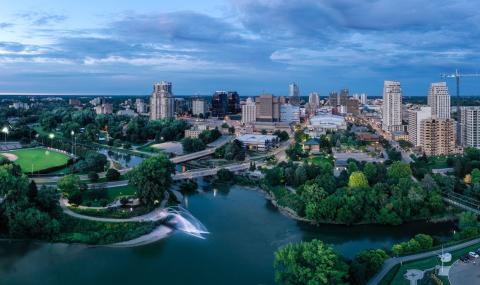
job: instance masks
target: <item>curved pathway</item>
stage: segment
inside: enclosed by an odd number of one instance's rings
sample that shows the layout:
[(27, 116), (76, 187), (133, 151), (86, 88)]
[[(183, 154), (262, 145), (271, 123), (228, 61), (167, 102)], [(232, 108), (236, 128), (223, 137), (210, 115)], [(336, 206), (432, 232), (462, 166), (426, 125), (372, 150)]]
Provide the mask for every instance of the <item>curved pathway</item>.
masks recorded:
[[(442, 254), (442, 248), (437, 250), (416, 254), (395, 258), (397, 257), (390, 258), (385, 261), (383, 265), (381, 270), (366, 284), (373, 285), (378, 284), (387, 273), (397, 264), (415, 260), (420, 259), (426, 258)], [(480, 238), (472, 240), (463, 243), (448, 247), (443, 249), (443, 252), (449, 252), (465, 248), (480, 242)]]

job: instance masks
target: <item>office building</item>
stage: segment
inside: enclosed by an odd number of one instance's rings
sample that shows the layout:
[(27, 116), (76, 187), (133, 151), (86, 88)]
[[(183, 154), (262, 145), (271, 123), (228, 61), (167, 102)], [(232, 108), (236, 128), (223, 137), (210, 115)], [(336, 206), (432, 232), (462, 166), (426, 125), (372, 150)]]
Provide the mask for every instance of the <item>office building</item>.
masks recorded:
[(138, 114), (144, 114), (148, 113), (149, 105), (145, 103), (146, 102), (142, 99), (136, 99), (135, 102), (135, 107)]
[(436, 83), (431, 83), (428, 94), (428, 104), (432, 109), (432, 116), (436, 116), (438, 118), (450, 118), (450, 96), (448, 92), (448, 88), (446, 82), (440, 82)]
[(239, 141), (243, 143), (243, 144), (247, 149), (261, 151), (267, 151), (272, 148), (278, 146), (279, 142), (279, 138), (275, 135), (264, 135), (250, 134), (246, 134), (239, 137), (238, 138)]
[(295, 106), (291, 104), (283, 104), (281, 105), (280, 106), (280, 121), (283, 122), (292, 123), (296, 123), (300, 122), (300, 108), (299, 106)]
[(403, 130), (402, 121), (402, 91), (401, 87), (400, 82), (396, 81), (384, 81), (383, 100), (382, 129), (390, 132)]
[(113, 105), (108, 103), (103, 103), (103, 104), (95, 106), (95, 111), (97, 115), (104, 114), (112, 114), (113, 112)]
[(159, 82), (161, 83), (155, 83), (153, 87), (153, 91), (150, 100), (150, 119), (153, 120), (163, 119), (170, 118), (174, 118), (175, 114), (174, 112), (175, 108), (175, 101), (174, 97), (172, 93), (172, 83), (164, 81)]
[(278, 98), (270, 94), (262, 94), (256, 98), (257, 121), (264, 122), (278, 122), (280, 118), (280, 106)]
[(420, 145), (424, 153), (428, 156), (435, 155), (447, 155), (451, 154), (455, 152), (455, 121), (451, 119), (439, 118), (430, 118), (421, 121), (420, 128)]
[(230, 92), (222, 91), (216, 91), (213, 96), (212, 101), (212, 116), (222, 118), (226, 116), (226, 115), (235, 114), (239, 113), (241, 111), (240, 106), (240, 101), (238, 93), (234, 91), (228, 91)]
[(289, 84), (289, 103), (296, 106), (300, 105), (300, 94), (298, 85), (296, 83), (293, 83)]
[(256, 122), (257, 110), (255, 101), (251, 98), (248, 98), (245, 103), (241, 106), (242, 112), (242, 117), (241, 122), (245, 124)]
[(459, 127), (459, 144), (464, 147), (473, 147), (480, 148), (480, 106), (460, 106)]
[(182, 114), (188, 113), (191, 109), (191, 101), (183, 98), (176, 98), (174, 99), (175, 105), (175, 112), (177, 115)]
[(420, 129), (422, 120), (423, 120), (427, 119), (431, 117), (431, 111), (432, 113), (431, 107), (420, 107), (419, 109), (411, 110), (408, 111), (408, 128), (407, 126), (409, 142), (410, 141), (414, 146), (420, 146)]
[(192, 99), (192, 113), (194, 116), (198, 116), (201, 114), (205, 115), (205, 114), (207, 111), (207, 103), (204, 99), (199, 97), (196, 97)]
[(362, 93), (361, 95), (360, 93), (360, 103), (363, 105), (367, 105), (367, 95), (366, 93)]
[(346, 103), (346, 113), (348, 114), (355, 115), (359, 115), (360, 111), (360, 103), (358, 99), (350, 98), (349, 97)]
[(329, 94), (329, 102), (330, 106), (335, 107), (339, 105), (339, 100), (338, 95), (336, 91), (331, 91)]
[(319, 107), (320, 105), (320, 97), (318, 93), (317, 92), (313, 92), (309, 94), (309, 100), (308, 102), (311, 108), (315, 108), (315, 109)]
[(343, 106), (347, 106), (347, 103), (349, 95), (349, 90), (345, 88), (346, 89), (342, 89), (339, 96), (339, 100), (338, 105)]

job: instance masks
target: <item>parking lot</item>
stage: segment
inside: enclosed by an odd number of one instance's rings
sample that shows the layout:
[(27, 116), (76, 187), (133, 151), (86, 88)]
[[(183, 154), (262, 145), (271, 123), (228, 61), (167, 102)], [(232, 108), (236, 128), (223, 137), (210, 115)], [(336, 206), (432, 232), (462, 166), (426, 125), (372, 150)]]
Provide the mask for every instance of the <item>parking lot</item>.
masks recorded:
[(480, 284), (480, 248), (475, 252), (470, 252), (464, 255), (456, 262), (451, 266), (449, 273), (449, 278), (452, 285), (475, 284)]

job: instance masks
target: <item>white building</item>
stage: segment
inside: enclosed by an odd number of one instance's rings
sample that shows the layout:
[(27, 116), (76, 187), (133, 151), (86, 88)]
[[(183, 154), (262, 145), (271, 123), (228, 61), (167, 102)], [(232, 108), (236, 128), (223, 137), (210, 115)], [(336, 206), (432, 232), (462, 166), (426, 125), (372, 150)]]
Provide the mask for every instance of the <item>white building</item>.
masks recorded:
[(245, 103), (241, 107), (242, 113), (242, 117), (241, 122), (245, 124), (256, 122), (257, 111), (256, 107), (256, 103), (252, 98), (248, 98)]
[(206, 101), (202, 98), (197, 97), (192, 99), (192, 114), (197, 116), (201, 114), (205, 115), (205, 114), (207, 111), (207, 105)]
[(459, 142), (461, 146), (466, 147), (473, 147), (480, 148), (480, 106), (460, 106), (459, 129)]
[(309, 102), (308, 102), (311, 108), (315, 108), (315, 109), (319, 107), (320, 105), (320, 97), (318, 93), (317, 92), (313, 92), (309, 94)]
[(126, 109), (117, 111), (117, 115), (122, 116), (133, 117), (137, 117), (138, 115), (135, 111), (129, 108)]
[(310, 117), (309, 123), (307, 126), (309, 135), (314, 138), (319, 137), (327, 131), (335, 131), (341, 129), (346, 129), (347, 125), (344, 117), (330, 114), (332, 113), (322, 113), (311, 118)]
[(239, 137), (238, 138), (239, 141), (243, 143), (246, 148), (254, 150), (263, 151), (268, 151), (270, 148), (278, 146), (279, 140), (277, 136), (275, 135), (264, 135), (250, 134), (246, 134)]
[(419, 109), (413, 110), (409, 110), (408, 112), (409, 116), (408, 127), (408, 131), (409, 141), (415, 146), (420, 146), (420, 133), (421, 135), (420, 129), (422, 120), (423, 120), (427, 119), (431, 117), (432, 109), (431, 107), (422, 107)]
[(448, 88), (446, 82), (439, 82), (437, 83), (431, 83), (429, 90), (428, 97), (428, 104), (432, 109), (432, 115), (438, 118), (446, 118), (446, 119), (450, 118), (450, 96), (448, 92)]
[(383, 98), (383, 104), (382, 125), (382, 129), (389, 132), (398, 131), (402, 130), (402, 91), (401, 87), (400, 82), (396, 81), (384, 81)]
[(292, 83), (290, 84), (289, 85), (289, 100), (290, 104), (297, 105), (301, 104), (300, 103), (300, 97), (299, 88), (297, 84), (296, 83)]
[(360, 93), (360, 102), (362, 105), (366, 105), (367, 103), (367, 95), (366, 93), (362, 93), (361, 95)]
[(282, 104), (280, 107), (280, 121), (282, 122), (286, 122), (290, 123), (295, 122), (300, 122), (300, 107), (289, 104)]
[(143, 99), (136, 99), (135, 104), (135, 106), (137, 113), (142, 114), (148, 113), (148, 106)]
[(175, 111), (175, 102), (174, 97), (172, 93), (172, 83), (164, 81), (159, 82), (161, 83), (155, 83), (153, 87), (153, 92), (150, 98), (150, 119), (155, 120), (169, 118), (174, 118), (175, 114), (174, 109)]
[(97, 115), (104, 114), (112, 114), (113, 112), (113, 105), (109, 103), (102, 103), (104, 104), (98, 105), (95, 107), (95, 111)]

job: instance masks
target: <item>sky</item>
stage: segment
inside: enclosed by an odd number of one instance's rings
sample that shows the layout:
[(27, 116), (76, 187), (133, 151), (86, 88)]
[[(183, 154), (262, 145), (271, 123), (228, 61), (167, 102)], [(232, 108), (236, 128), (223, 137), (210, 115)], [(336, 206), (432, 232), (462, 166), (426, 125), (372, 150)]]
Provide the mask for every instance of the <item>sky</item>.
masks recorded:
[[(302, 96), (314, 91), (325, 97), (332, 90), (349, 88), (351, 93), (367, 93), (373, 96), (381, 96), (384, 80), (397, 80), (401, 82), (405, 96), (426, 96), (429, 83), (443, 80), (439, 74), (452, 73), (457, 69), (465, 73), (480, 72), (480, 1), (454, 0), (213, 0), (206, 1), (190, 0), (95, 0), (70, 1), (60, 0), (0, 0), (0, 94), (21, 93), (144, 95), (150, 93), (154, 82), (165, 80), (173, 82), (173, 92), (178, 95), (211, 94), (217, 90), (235, 90), (245, 97), (267, 92), (277, 95), (287, 95), (289, 82), (297, 82)], [(480, 78), (462, 78), (461, 91), (463, 95), (480, 95)], [(450, 91), (454, 94), (455, 86), (453, 79), (447, 79)]]

